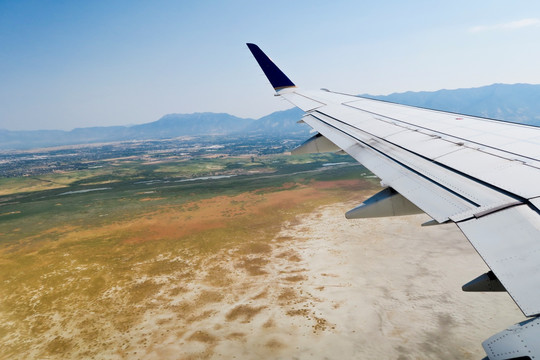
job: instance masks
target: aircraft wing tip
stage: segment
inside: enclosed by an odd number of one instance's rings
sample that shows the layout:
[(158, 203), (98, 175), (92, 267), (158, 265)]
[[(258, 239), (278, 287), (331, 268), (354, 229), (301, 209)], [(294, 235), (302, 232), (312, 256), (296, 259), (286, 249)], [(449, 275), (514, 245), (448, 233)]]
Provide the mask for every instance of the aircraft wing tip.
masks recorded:
[(285, 88), (295, 87), (295, 85), (274, 63), (260, 48), (260, 47), (253, 43), (246, 43), (251, 52), (268, 79), (276, 91), (281, 90)]

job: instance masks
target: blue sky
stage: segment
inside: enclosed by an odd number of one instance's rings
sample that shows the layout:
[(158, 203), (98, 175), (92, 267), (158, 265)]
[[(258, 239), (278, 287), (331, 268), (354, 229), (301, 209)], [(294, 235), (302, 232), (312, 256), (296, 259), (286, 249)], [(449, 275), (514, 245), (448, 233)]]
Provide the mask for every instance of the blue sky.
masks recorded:
[(225, 112), (238, 116), (256, 118), (290, 106), (274, 96), (273, 91), (246, 47), (245, 42), (256, 42), (289, 76), (299, 87), (324, 88), (351, 93), (386, 94), (396, 92), (476, 87), (496, 83), (540, 83), (540, 1), (469, 1), (317, 1), (124, 1), (0, 0), (0, 128), (12, 130), (51, 129), (133, 124), (153, 121), (168, 113)]

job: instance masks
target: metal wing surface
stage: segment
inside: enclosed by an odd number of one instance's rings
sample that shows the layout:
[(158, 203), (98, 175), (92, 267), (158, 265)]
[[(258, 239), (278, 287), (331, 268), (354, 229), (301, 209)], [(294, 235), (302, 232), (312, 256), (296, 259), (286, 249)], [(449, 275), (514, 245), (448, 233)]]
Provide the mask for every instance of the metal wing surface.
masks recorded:
[(540, 313), (540, 201), (540, 128), (399, 105), (333, 93), (294, 91), (280, 95), (293, 103), (297, 96), (302, 96), (323, 104), (311, 109), (306, 108), (305, 122), (368, 168), (388, 186), (396, 190), (439, 223), (451, 221), (457, 224), (518, 305), (525, 315), (532, 316)]
[[(379, 177), (383, 184), (395, 190), (439, 223), (452, 222), (456, 223), (525, 315), (534, 316), (540, 314), (540, 128), (507, 122), (408, 106), (338, 93), (326, 90), (306, 91), (296, 87), (286, 76), (289, 83), (273, 84), (278, 95), (306, 112), (302, 120), (335, 145), (349, 154)], [(253, 53), (264, 71), (264, 62), (272, 60)], [(272, 73), (264, 72), (272, 80)], [(256, 45), (247, 44), (253, 50)]]

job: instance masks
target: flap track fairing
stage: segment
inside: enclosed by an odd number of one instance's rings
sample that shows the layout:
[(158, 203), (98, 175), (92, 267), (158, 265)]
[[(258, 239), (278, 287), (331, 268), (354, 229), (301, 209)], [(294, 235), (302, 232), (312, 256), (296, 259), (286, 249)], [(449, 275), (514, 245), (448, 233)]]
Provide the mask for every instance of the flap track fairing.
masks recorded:
[(292, 156), (293, 155), (321, 153), (334, 152), (334, 153), (342, 151), (339, 147), (319, 133), (312, 137), (296, 148), (291, 151)]
[(506, 291), (505, 287), (502, 284), (492, 271), (490, 271), (482, 275), (481, 275), (462, 286), (462, 290), (466, 292), (502, 292)]
[(345, 216), (348, 219), (400, 216), (404, 215), (421, 214), (423, 211), (392, 188), (388, 187), (366, 200), (362, 204), (346, 213)]

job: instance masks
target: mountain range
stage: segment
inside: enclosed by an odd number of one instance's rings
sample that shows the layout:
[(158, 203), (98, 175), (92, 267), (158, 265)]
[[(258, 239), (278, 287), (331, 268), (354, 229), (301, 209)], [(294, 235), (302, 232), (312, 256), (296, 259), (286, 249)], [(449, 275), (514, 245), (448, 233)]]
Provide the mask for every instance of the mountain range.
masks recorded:
[[(79, 128), (69, 131), (51, 130), (18, 131), (0, 130), (0, 149), (6, 150), (104, 142), (173, 138), (181, 136), (242, 134), (281, 137), (288, 136), (307, 137), (310, 130), (308, 126), (296, 123), (304, 113), (296, 108), (275, 112), (256, 120), (236, 117), (232, 115), (221, 113), (169, 114), (158, 120), (140, 125)], [(396, 93), (384, 96), (362, 95), (369, 98), (434, 109), (540, 126), (540, 85), (522, 84), (495, 84), (477, 88), (450, 90), (442, 90), (431, 92), (414, 92)]]
[(168, 114), (156, 121), (139, 125), (123, 126), (77, 128), (70, 131), (52, 130), (12, 131), (0, 129), (0, 150), (16, 150), (66, 145), (136, 140), (165, 139), (183, 136), (244, 134), (263, 135), (278, 137), (287, 134), (300, 136), (309, 134), (309, 128), (296, 123), (301, 117), (303, 112), (298, 108), (275, 112), (257, 120), (242, 118), (223, 113)]
[(540, 85), (526, 84), (494, 84), (487, 86), (475, 88), (451, 90), (442, 90), (431, 92), (414, 92), (396, 93), (384, 96), (361, 95), (366, 97), (409, 105), (476, 116), (540, 126)]

